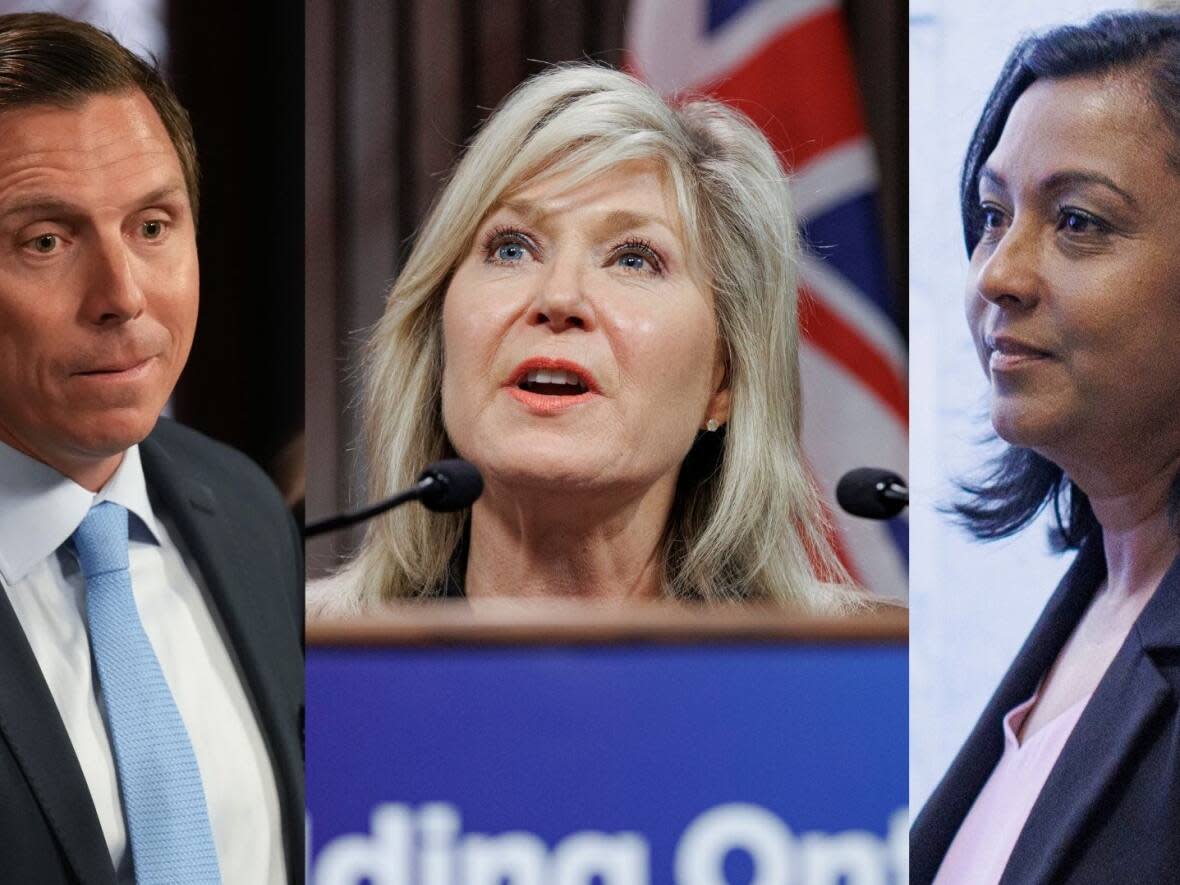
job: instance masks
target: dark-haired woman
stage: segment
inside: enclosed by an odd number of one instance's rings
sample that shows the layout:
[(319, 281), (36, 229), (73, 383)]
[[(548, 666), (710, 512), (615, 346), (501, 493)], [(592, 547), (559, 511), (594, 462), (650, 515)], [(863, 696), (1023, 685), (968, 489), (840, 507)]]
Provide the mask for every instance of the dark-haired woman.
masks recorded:
[(959, 511), (977, 536), (1006, 537), (1026, 525), (1048, 503), (1056, 512), (1061, 543), (1080, 551), (964, 746), (914, 824), (911, 847), (912, 883), (1160, 883), (1180, 881), (1180, 284), (1180, 14), (1118, 13), (1028, 39), (1018, 46), (1005, 66), (971, 142), (963, 174), (963, 221), (971, 260), (966, 301), (968, 322), (990, 386), (991, 423), (1011, 447)]

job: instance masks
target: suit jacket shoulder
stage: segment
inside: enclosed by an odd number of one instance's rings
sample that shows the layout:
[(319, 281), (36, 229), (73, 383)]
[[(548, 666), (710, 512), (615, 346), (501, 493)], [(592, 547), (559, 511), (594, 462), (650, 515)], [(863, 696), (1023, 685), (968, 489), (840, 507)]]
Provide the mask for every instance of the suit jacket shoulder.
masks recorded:
[[(292, 881), (302, 881), (303, 785), (301, 740), (303, 689), (302, 642), (303, 561), (299, 533), (273, 485), (244, 455), (173, 422), (162, 419), (140, 449), (152, 504), (166, 509), (202, 574), (241, 669), (242, 679), (254, 706), (275, 775), (283, 821), (286, 862)], [(81, 769), (38, 663), (5, 594), (0, 591), (0, 842), (0, 881), (113, 885), (114, 872)]]
[[(1180, 561), (1178, 557), (1140, 616), (1101, 681), (1063, 749), (1029, 815), (1001, 880), (1004, 885), (1046, 883), (1171, 882), (1180, 858), (1180, 784), (1180, 711)], [(1090, 538), (1057, 589), (954, 762), (916, 820), (911, 835), (911, 882), (931, 883), (955, 834), (998, 760), (1003, 749), (1002, 715), (1032, 693), (1070, 636), (1106, 574), (1101, 535)]]
[(280, 581), (270, 592), (280, 592), (290, 607), (293, 618), (302, 624), (303, 555), (300, 534), (274, 484), (255, 463), (239, 451), (169, 419), (161, 418), (151, 435), (140, 445), (150, 495), (161, 503), (188, 528), (193, 527), (185, 515), (192, 508), (202, 511), (219, 510), (223, 520), (248, 533), (256, 554), (265, 557), (268, 566)]

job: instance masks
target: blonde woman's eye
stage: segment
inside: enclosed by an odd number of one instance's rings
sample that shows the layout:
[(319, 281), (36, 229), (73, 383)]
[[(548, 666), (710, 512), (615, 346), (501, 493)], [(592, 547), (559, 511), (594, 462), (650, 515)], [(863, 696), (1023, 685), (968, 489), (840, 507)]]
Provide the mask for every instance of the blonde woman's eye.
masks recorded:
[(525, 249), (519, 243), (511, 242), (501, 244), (496, 248), (495, 253), (497, 260), (510, 263), (522, 260), (525, 256)]
[(663, 273), (663, 264), (659, 256), (650, 244), (640, 241), (634, 241), (621, 244), (612, 251), (612, 263), (617, 266), (629, 271), (659, 275)]
[(527, 258), (537, 254), (538, 250), (535, 241), (522, 231), (507, 227), (500, 227), (491, 231), (482, 243), (482, 253), (487, 263), (509, 266), (524, 263)]

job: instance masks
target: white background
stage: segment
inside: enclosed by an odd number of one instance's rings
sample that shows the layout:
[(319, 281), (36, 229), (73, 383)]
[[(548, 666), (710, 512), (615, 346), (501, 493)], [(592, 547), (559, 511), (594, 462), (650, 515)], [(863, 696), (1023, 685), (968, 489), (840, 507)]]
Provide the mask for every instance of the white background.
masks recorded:
[(0, 0), (0, 14), (20, 12), (55, 12), (73, 19), (88, 22), (108, 31), (125, 46), (140, 56), (153, 55), (165, 62), (168, 52), (168, 38), (166, 30), (164, 0)]
[(910, 0), (910, 244), (911, 538), (910, 604), (911, 610), (910, 808), (916, 814), (959, 748), (1070, 560), (1049, 554), (1044, 518), (1011, 540), (984, 544), (973, 541), (939, 509), (954, 497), (954, 480), (976, 472), (995, 448), (983, 443), (989, 434), (984, 378), (968, 336), (962, 308), (967, 264), (958, 213), (958, 175), (968, 139), (1007, 54), (1023, 34), (1057, 24), (1085, 20), (1098, 11), (1119, 6), (1106, 0), (986, 0)]

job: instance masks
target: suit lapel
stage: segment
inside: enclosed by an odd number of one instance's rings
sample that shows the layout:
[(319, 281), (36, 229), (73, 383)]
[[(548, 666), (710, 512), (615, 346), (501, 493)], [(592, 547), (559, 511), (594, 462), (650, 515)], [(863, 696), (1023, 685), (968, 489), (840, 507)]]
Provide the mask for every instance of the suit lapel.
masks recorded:
[(915, 821), (911, 837), (911, 876), (914, 883), (927, 883), (932, 881), (960, 826), (997, 763), (1003, 750), (1002, 719), (1007, 712), (1030, 696), (1083, 615), (1090, 600), (1106, 573), (1100, 534), (1087, 541), (1058, 586), (954, 761)]
[(0, 648), (5, 649), (4, 664), (0, 669), (0, 730), (54, 833), (56, 839), (79, 881), (83, 883), (114, 883), (114, 873), (104, 836), (83, 774), (66, 730), (40, 668), (4, 590), (0, 587)]
[[(172, 459), (167, 449), (154, 440), (154, 435), (140, 445), (149, 491), (168, 511), (200, 569), (210, 595), (224, 625), (230, 645), (259, 718), (259, 727), (274, 770), (285, 834), (299, 834), (303, 822), (291, 819), (293, 807), (302, 810), (302, 795), (296, 788), (301, 781), (301, 749), (287, 737), (291, 730), (274, 727), (274, 723), (285, 721), (295, 700), (286, 697), (276, 669), (269, 663), (287, 651), (274, 632), (273, 616), (260, 606), (260, 600), (275, 589), (250, 585), (255, 555), (241, 527), (230, 525), (223, 512), (225, 508), (211, 488), (189, 475), (188, 471)], [(287, 850), (288, 864), (302, 860)]]
[(1055, 882), (1078, 852), (1073, 849), (1091, 815), (1102, 808), (1105, 796), (1119, 784), (1119, 776), (1136, 753), (1155, 720), (1175, 703), (1174, 691), (1159, 666), (1180, 648), (1180, 561), (1178, 557), (1133, 626), (1066, 743), (1043, 788), (1014, 847), (1002, 883)]

